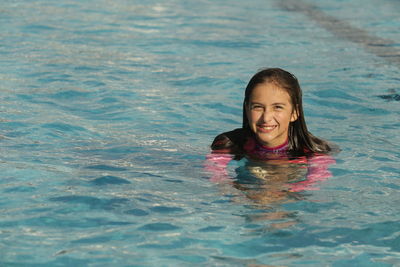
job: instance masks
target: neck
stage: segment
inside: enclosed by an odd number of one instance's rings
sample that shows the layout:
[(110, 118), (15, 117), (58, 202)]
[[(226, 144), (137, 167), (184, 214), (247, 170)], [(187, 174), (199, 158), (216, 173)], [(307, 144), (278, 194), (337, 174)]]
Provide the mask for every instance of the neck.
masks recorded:
[(263, 144), (256, 140), (257, 144), (257, 146), (263, 150), (270, 152), (277, 152), (286, 151), (288, 146), (288, 139), (285, 139), (287, 140), (283, 143), (279, 145), (271, 147)]

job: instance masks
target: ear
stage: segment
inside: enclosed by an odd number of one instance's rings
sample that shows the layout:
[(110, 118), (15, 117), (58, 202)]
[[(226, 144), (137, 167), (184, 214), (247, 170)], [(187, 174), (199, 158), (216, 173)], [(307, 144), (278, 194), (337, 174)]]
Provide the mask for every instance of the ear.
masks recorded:
[(293, 111), (291, 115), (290, 123), (291, 122), (295, 122), (298, 118), (299, 114), (298, 107), (296, 107)]

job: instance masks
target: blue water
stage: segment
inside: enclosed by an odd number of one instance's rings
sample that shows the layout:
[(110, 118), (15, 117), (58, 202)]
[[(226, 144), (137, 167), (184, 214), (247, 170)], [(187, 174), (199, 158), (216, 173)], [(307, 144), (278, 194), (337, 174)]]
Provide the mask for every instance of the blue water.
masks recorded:
[[(400, 265), (400, 172), (399, 168), (400, 122), (399, 94), (400, 2), (392, 0), (318, 1), (221, 1), (140, 1), (4, 0), (0, 9), (0, 265), (5, 266), (384, 266)], [(319, 190), (304, 191), (293, 197), (262, 203), (253, 200), (242, 190), (229, 183), (211, 183), (209, 173), (203, 167), (213, 136), (241, 126), (241, 105), (244, 88), (250, 77), (261, 67), (282, 67), (296, 74), (304, 90), (304, 106), (309, 129), (315, 134), (336, 143), (342, 149), (331, 166), (332, 177), (318, 184)], [(230, 164), (228, 172), (235, 179), (239, 162)], [(339, 23), (324, 23), (335, 17)]]

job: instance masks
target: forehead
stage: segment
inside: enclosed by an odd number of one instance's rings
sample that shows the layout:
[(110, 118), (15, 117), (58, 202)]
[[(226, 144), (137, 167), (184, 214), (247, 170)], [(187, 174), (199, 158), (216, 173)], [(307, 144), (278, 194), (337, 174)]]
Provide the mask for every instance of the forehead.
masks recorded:
[(256, 101), (257, 102), (268, 102), (291, 103), (291, 100), (289, 95), (286, 90), (280, 87), (273, 83), (264, 83), (262, 84), (258, 84), (253, 90), (250, 96), (250, 101), (252, 102)]

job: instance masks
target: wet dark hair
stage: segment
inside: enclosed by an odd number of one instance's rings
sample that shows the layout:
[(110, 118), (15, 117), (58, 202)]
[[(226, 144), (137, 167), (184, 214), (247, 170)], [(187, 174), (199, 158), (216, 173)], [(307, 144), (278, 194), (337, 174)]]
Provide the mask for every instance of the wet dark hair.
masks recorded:
[(273, 83), (278, 87), (285, 91), (289, 94), (291, 103), (294, 109), (293, 112), (297, 112), (297, 119), (289, 124), (288, 135), (288, 152), (294, 155), (299, 155), (307, 153), (327, 153), (332, 150), (331, 146), (324, 140), (314, 136), (308, 131), (305, 120), (302, 104), (302, 92), (297, 78), (292, 74), (280, 68), (268, 68), (260, 71), (251, 78), (246, 88), (243, 106), (243, 117), (242, 128), (220, 134), (214, 140), (211, 146), (212, 150), (227, 152), (235, 154), (245, 154), (244, 146), (249, 137), (254, 137), (254, 134), (250, 127), (246, 111), (249, 100), (253, 91), (257, 85), (265, 83)]
[(268, 68), (260, 71), (251, 78), (246, 88), (243, 106), (243, 120), (242, 127), (245, 132), (252, 134), (248, 120), (246, 110), (250, 97), (255, 87), (260, 84), (267, 83), (273, 83), (278, 87), (284, 90), (289, 94), (293, 108), (294, 108), (293, 112), (297, 112), (297, 120), (289, 123), (288, 138), (289, 146), (288, 150), (295, 153), (314, 152), (320, 152), (325, 153), (331, 151), (331, 149), (327, 142), (314, 136), (308, 131), (305, 120), (302, 103), (302, 92), (297, 78), (292, 74), (280, 68)]

